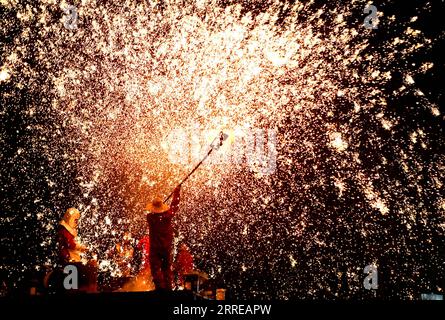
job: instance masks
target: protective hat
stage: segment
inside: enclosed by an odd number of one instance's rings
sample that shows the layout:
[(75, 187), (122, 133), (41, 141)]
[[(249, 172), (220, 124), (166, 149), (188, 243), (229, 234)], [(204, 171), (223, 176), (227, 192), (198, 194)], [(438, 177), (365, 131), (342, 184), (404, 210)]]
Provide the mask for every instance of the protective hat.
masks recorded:
[(150, 213), (162, 213), (167, 211), (171, 208), (166, 204), (165, 204), (161, 198), (157, 197), (152, 201), (152, 202), (147, 205), (146, 210), (147, 211)]
[(73, 229), (76, 229), (77, 227), (77, 221), (80, 217), (80, 211), (75, 208), (69, 208), (64, 215), (63, 220), (67, 225)]

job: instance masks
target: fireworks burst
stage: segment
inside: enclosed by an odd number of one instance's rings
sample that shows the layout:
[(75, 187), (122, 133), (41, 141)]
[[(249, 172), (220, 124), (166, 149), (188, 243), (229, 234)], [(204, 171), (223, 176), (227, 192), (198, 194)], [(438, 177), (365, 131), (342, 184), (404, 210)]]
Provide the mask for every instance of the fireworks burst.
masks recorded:
[[(1, 0), (3, 10), (0, 79), (4, 125), (1, 132), (2, 158), (7, 164), (0, 173), (7, 182), (2, 189), (9, 197), (2, 210), (19, 213), (39, 226), (31, 231), (40, 234), (42, 248), (51, 248), (53, 227), (67, 207), (76, 206), (82, 211), (81, 232), (84, 241), (100, 252), (127, 227), (138, 233), (144, 232), (143, 208), (156, 194), (167, 195), (207, 151), (208, 142), (220, 131), (248, 133), (256, 129), (276, 133), (276, 142), (266, 150), (276, 149), (276, 171), (265, 174), (245, 155), (236, 165), (223, 159), (236, 150), (237, 135), (190, 179), (184, 187), (183, 202), (177, 219), (178, 239), (186, 239), (199, 259), (202, 267), (214, 277), (223, 279), (238, 296), (291, 298), (339, 295), (331, 278), (346, 276), (352, 284), (366, 265), (375, 261), (392, 271), (402, 263), (392, 261), (396, 252), (403, 252), (409, 268), (400, 271), (399, 284), (427, 279), (416, 259), (429, 255), (436, 272), (444, 272), (437, 243), (443, 243), (444, 221), (442, 132), (443, 115), (436, 99), (416, 84), (418, 80), (443, 67), (425, 56), (441, 38), (430, 38), (416, 27), (420, 16), (434, 10), (430, 1), (418, 7), (417, 15), (399, 18), (390, 5), (380, 7), (378, 30), (363, 27), (365, 1), (335, 2), (328, 4), (274, 1), (226, 4), (216, 0), (188, 1), (126, 1), (117, 5), (85, 0), (72, 3), (47, 0), (35, 3)], [(76, 7), (78, 20), (74, 28), (67, 28), (67, 6)], [(395, 294), (411, 298), (416, 289), (412, 285)], [(354, 296), (362, 290), (358, 280), (346, 295)], [(418, 275), (415, 281), (401, 275), (408, 269)], [(433, 244), (424, 250), (413, 245), (417, 242)], [(421, 55), (417, 63), (403, 63)], [(419, 115), (424, 122), (409, 123)], [(415, 110), (396, 105), (414, 104)], [(21, 200), (27, 209), (16, 209)], [(15, 196), (13, 190), (26, 190)], [(393, 34), (381, 30), (397, 29)], [(36, 266), (46, 261), (38, 258)], [(266, 286), (260, 279), (270, 279)]]

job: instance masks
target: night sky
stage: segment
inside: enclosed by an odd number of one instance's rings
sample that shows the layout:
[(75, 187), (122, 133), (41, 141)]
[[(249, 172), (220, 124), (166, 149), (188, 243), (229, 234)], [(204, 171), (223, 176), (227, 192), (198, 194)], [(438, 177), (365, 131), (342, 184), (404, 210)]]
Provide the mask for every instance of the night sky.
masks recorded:
[[(67, 208), (76, 207), (82, 212), (79, 232), (82, 241), (97, 253), (102, 272), (114, 272), (105, 252), (129, 229), (137, 239), (147, 231), (143, 208), (156, 195), (166, 196), (200, 159), (219, 130), (229, 133), (231, 139), (182, 186), (182, 203), (175, 219), (176, 243), (185, 241), (190, 247), (198, 267), (228, 289), (232, 297), (270, 299), (420, 299), (420, 293), (443, 293), (445, 286), (444, 107), (444, 1), (373, 1), (380, 15), (376, 30), (364, 28), (366, 1), (168, 1), (77, 1), (65, 2), (0, 0), (0, 146), (1, 278), (14, 293), (23, 291), (50, 266), (56, 264), (56, 227)], [(226, 160), (246, 141), (238, 137), (256, 131), (271, 139), (272, 132), (277, 138), (267, 149), (275, 164), (272, 171), (264, 171), (268, 161), (257, 161), (246, 153), (237, 164)], [(379, 288), (373, 291), (363, 288), (364, 268), (372, 263), (378, 267)], [(66, 4), (73, 4), (78, 10), (78, 25), (73, 31), (64, 26)]]

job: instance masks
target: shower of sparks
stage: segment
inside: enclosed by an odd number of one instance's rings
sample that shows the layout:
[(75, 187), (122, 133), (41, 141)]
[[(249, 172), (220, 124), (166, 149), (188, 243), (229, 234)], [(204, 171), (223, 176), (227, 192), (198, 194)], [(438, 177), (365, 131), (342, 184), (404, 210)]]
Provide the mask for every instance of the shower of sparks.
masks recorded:
[[(442, 112), (429, 96), (416, 87), (416, 79), (435, 67), (428, 59), (417, 65), (400, 65), (399, 61), (433, 46), (435, 39), (429, 39), (412, 26), (417, 17), (404, 22), (380, 12), (379, 30), (395, 26), (404, 31), (373, 48), (369, 40), (375, 31), (363, 28), (365, 1), (337, 2), (317, 7), (314, 1), (289, 4), (278, 1), (252, 2), (252, 6), (264, 2), (259, 11), (237, 4), (224, 5), (214, 0), (188, 1), (124, 1), (114, 5), (92, 0), (70, 2), (47, 0), (25, 4), (12, 0), (1, 0), (2, 9), (8, 13), (1, 21), (2, 28), (11, 30), (14, 39), (1, 44), (0, 83), (2, 87), (2, 118), (14, 108), (26, 125), (17, 128), (17, 134), (26, 135), (12, 152), (0, 156), (30, 182), (39, 174), (39, 192), (31, 187), (21, 198), (29, 200), (39, 212), (24, 212), (24, 219), (37, 220), (38, 231), (46, 236), (40, 246), (51, 248), (55, 224), (68, 207), (78, 207), (82, 213), (80, 232), (83, 241), (97, 252), (101, 270), (109, 270), (114, 265), (101, 254), (112, 241), (118, 241), (124, 227), (139, 235), (146, 230), (142, 208), (156, 195), (166, 196), (208, 150), (208, 144), (219, 131), (277, 130), (277, 172), (265, 176), (252, 167), (214, 161), (230, 151), (237, 141), (232, 134), (226, 146), (214, 153), (212, 161), (203, 165), (183, 187), (181, 208), (176, 219), (177, 238), (186, 240), (208, 274), (252, 276), (257, 268), (267, 271), (275, 289), (274, 297), (289, 298), (300, 284), (295, 275), (310, 270), (326, 270), (326, 274), (343, 274), (340, 264), (351, 274), (368, 264), (386, 254), (376, 247), (368, 253), (356, 248), (355, 238), (359, 233), (363, 242), (378, 242), (376, 234), (382, 237), (382, 250), (398, 251), (408, 239), (388, 239), (383, 230), (387, 217), (403, 221), (406, 228), (427, 221), (430, 213), (440, 214), (443, 236), (444, 200), (440, 191), (444, 174), (444, 157), (431, 149), (434, 158), (426, 159), (419, 154), (432, 148), (429, 124), (417, 123), (410, 133), (401, 125), (401, 115), (387, 106), (392, 101), (406, 96), (419, 101), (417, 107), (429, 111), (433, 127), (443, 120)], [(170, 137), (175, 130), (183, 130), (193, 139), (191, 132), (209, 132), (188, 156), (188, 161), (171, 161), (172, 150), (190, 144)], [(254, 281), (250, 292), (241, 291), (242, 281), (235, 277), (226, 284), (247, 296), (268, 296), (262, 285)], [(318, 296), (328, 278), (308, 277), (303, 296)], [(64, 28), (64, 7), (75, 4), (79, 20), (75, 31)], [(329, 261), (327, 246), (339, 259), (333, 270), (322, 266)], [(403, 81), (400, 87), (388, 92), (394, 74), (401, 74)], [(1, 176), (11, 175), (10, 187), (21, 182), (2, 168)], [(2, 128), (2, 146), (9, 140)], [(36, 97), (18, 98), (24, 91)], [(48, 262), (46, 257), (37, 261), (36, 266)], [(351, 292), (360, 291), (358, 284)], [(408, 297), (412, 292), (399, 292)]]

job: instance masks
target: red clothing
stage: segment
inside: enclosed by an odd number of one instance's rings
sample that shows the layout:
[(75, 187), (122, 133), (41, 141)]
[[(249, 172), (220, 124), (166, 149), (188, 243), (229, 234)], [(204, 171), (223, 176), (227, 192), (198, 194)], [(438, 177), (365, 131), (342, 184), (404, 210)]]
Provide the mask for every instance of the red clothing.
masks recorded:
[(76, 266), (79, 273), (78, 286), (79, 284), (79, 290), (85, 290), (89, 292), (95, 292), (97, 289), (97, 266), (93, 263), (89, 262), (86, 266), (80, 262), (75, 260), (73, 261), (70, 251), (74, 251), (78, 246), (75, 240), (75, 236), (67, 230), (67, 228), (60, 223), (57, 233), (57, 238), (59, 249), (59, 262), (63, 268), (67, 265), (72, 265)]
[(176, 261), (176, 272), (178, 277), (178, 281), (180, 285), (183, 285), (184, 279), (184, 275), (193, 271), (194, 269), (194, 264), (193, 257), (188, 249), (184, 248), (181, 248), (178, 253)]
[(74, 250), (76, 247), (75, 237), (63, 226), (59, 224), (59, 227), (57, 235), (57, 239), (59, 247), (59, 261), (61, 264), (65, 264), (69, 262), (70, 262), (70, 255), (69, 250)]
[(174, 234), (172, 224), (172, 220), (179, 208), (179, 202), (180, 200), (179, 193), (175, 193), (169, 210), (161, 213), (152, 213), (148, 214), (147, 219), (149, 225), (150, 235), (150, 244), (153, 245), (166, 246), (164, 245), (168, 244), (173, 241)]
[(142, 253), (142, 267), (140, 268), (144, 269), (150, 266), (150, 259), (149, 261), (150, 255), (150, 243), (149, 236), (147, 235), (145, 236), (143, 236), (139, 241), (137, 245), (137, 249)]
[(178, 189), (174, 194), (170, 209), (161, 213), (154, 213), (148, 214), (147, 219), (149, 226), (150, 256), (150, 265), (152, 274), (156, 289), (166, 289), (171, 290), (173, 277), (172, 272), (172, 255), (174, 234), (172, 224), (172, 220), (179, 208), (179, 204), (180, 198)]

